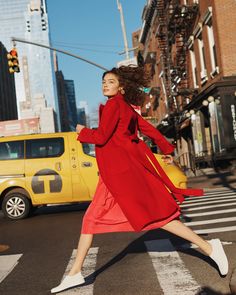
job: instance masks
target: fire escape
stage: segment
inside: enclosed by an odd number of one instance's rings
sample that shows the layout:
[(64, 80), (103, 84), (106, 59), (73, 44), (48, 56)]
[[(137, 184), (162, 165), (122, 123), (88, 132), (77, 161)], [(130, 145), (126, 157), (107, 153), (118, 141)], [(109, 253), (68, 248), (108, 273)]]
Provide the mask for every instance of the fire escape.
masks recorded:
[(189, 89), (189, 82), (187, 60), (187, 42), (191, 32), (191, 30), (194, 25), (198, 11), (198, 4), (186, 5), (181, 5), (179, 0), (159, 0), (156, 7), (157, 11), (158, 22), (157, 35), (156, 33), (161, 54), (160, 58), (163, 74), (162, 76), (168, 102), (169, 112), (172, 113), (179, 113), (186, 104), (194, 92), (194, 89)]

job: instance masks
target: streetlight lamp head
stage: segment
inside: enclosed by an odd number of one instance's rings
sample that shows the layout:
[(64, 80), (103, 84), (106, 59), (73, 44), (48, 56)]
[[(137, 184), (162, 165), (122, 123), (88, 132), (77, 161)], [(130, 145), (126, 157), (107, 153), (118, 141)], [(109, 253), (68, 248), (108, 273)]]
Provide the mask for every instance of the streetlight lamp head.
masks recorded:
[(214, 97), (213, 96), (209, 96), (207, 100), (210, 102), (213, 102), (214, 101)]
[(202, 103), (203, 106), (207, 106), (209, 104), (207, 100), (203, 100)]

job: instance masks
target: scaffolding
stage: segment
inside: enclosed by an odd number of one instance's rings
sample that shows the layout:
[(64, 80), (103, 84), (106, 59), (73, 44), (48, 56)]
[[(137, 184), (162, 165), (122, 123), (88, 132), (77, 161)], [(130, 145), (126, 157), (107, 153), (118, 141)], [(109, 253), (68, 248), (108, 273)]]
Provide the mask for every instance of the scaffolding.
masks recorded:
[(195, 3), (190, 5), (183, 5), (180, 0), (159, 0), (156, 5), (158, 24), (156, 34), (158, 41), (160, 52), (160, 59), (162, 70), (162, 76), (168, 103), (169, 112), (174, 113), (182, 110), (183, 106), (187, 104), (187, 98), (189, 99), (194, 90), (189, 88), (189, 79), (187, 63), (187, 43), (193, 27), (195, 23), (198, 12), (198, 4)]

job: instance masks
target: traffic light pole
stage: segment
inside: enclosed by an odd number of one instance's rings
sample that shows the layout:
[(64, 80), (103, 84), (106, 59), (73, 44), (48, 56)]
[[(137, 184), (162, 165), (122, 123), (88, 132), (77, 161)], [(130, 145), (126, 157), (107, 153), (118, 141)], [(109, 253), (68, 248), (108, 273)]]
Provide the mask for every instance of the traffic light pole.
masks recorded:
[(108, 69), (102, 66), (84, 58), (80, 56), (74, 54), (67, 51), (66, 51), (49, 46), (34, 42), (28, 41), (23, 39), (12, 37), (12, 41), (15, 45), (15, 42), (17, 42), (29, 44), (45, 48), (47, 48), (47, 49), (62, 53), (63, 54), (65, 54), (81, 60), (92, 65), (97, 67), (103, 70), (107, 71)]

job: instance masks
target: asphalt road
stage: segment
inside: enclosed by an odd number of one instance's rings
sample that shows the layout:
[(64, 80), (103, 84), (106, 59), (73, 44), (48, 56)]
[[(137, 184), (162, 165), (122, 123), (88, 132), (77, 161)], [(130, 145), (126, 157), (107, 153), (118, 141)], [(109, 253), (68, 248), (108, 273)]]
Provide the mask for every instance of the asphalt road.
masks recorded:
[[(202, 234), (206, 239), (219, 238), (225, 243), (225, 249), (230, 262), (230, 273), (222, 279), (213, 263), (196, 249), (190, 248), (187, 242), (161, 230), (157, 230), (140, 233), (116, 233), (102, 234), (95, 236), (91, 251), (85, 263), (84, 273), (87, 278), (86, 285), (60, 294), (129, 295), (150, 295), (163, 294), (168, 295), (213, 294), (217, 295), (230, 293), (229, 284), (232, 271), (236, 266), (236, 229), (231, 230), (236, 224), (233, 218), (236, 212), (216, 213), (216, 203), (212, 203), (213, 207), (191, 211), (197, 207), (202, 208), (201, 204), (191, 207), (191, 199), (186, 201), (183, 213), (186, 222), (192, 222), (191, 227), (195, 230), (206, 230)], [(73, 249), (76, 249), (81, 227), (82, 218), (86, 208), (86, 204), (82, 205), (49, 207), (36, 210), (33, 216), (27, 219), (15, 222), (5, 219), (0, 211), (0, 244), (9, 245), (9, 250), (0, 253), (0, 282), (7, 265), (15, 259), (15, 264), (0, 285), (0, 295), (33, 295), (50, 294), (50, 289), (59, 283), (65, 272), (72, 255)], [(212, 192), (199, 203), (206, 201), (212, 202), (216, 193), (218, 201), (222, 197), (228, 196), (236, 199), (236, 192)], [(194, 225), (193, 222), (212, 219), (211, 224)], [(227, 202), (232, 204), (233, 200), (222, 199), (222, 206)], [(208, 212), (208, 215), (192, 216), (200, 212)], [(218, 222), (219, 218), (228, 218), (229, 222)], [(235, 204), (228, 207), (222, 207), (224, 212), (229, 208), (236, 208)], [(10, 259), (8, 263), (3, 264), (4, 259)], [(222, 227), (227, 228), (222, 232)]]

